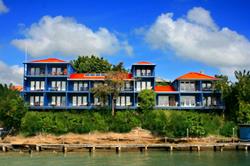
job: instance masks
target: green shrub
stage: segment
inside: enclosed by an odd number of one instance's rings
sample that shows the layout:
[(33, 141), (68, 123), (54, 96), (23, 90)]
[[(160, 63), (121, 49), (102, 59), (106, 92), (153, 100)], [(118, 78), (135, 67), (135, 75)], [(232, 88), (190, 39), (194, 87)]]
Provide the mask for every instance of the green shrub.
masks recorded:
[(29, 112), (22, 118), (21, 125), (21, 130), (23, 134), (29, 136), (34, 135), (39, 132), (41, 132), (42, 125), (40, 121), (40, 119), (38, 115), (40, 115), (36, 112)]
[(118, 132), (122, 133), (132, 131), (130, 130), (136, 127), (140, 126), (140, 120), (138, 116), (134, 113), (129, 111), (123, 111), (125, 112), (120, 111), (118, 112), (117, 112), (115, 117), (113, 117), (110, 128), (111, 131)]
[(143, 111), (149, 111), (153, 110), (153, 109), (155, 105), (155, 92), (152, 90), (147, 89), (140, 91), (140, 92), (138, 96), (138, 101), (139, 109)]
[[(234, 122), (230, 121), (226, 122), (225, 122), (223, 126), (220, 130), (220, 133), (222, 136), (231, 137), (234, 135), (232, 134), (236, 135), (237, 128)], [(236, 133), (233, 133), (233, 129), (234, 127), (234, 132)]]

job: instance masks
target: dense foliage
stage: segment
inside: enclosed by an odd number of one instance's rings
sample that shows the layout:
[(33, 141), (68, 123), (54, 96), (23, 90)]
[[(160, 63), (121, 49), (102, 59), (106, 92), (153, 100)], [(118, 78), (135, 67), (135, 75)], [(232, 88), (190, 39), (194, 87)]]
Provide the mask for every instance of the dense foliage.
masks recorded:
[(187, 133), (191, 137), (201, 137), (209, 135), (217, 135), (232, 136), (232, 129), (235, 128), (235, 124), (230, 122), (225, 123), (222, 116), (211, 114), (188, 111), (174, 111), (158, 110), (141, 113), (130, 110), (126, 111), (118, 111), (115, 117), (113, 117), (109, 114), (101, 112), (89, 112), (89, 111), (81, 113), (57, 112), (28, 112), (22, 120), (22, 133), (26, 135), (34, 135), (41, 132), (45, 133), (62, 134), (70, 132), (77, 133), (86, 133), (96, 131), (105, 132), (110, 131), (123, 133), (131, 131), (134, 127), (141, 127), (148, 130), (157, 135), (169, 137), (186, 137)]
[(71, 63), (78, 73), (104, 73), (112, 71), (126, 71), (124, 67), (123, 61), (115, 65), (112, 64), (102, 57), (97, 57), (99, 56), (90, 55), (92, 56), (78, 56), (78, 58), (77, 59), (72, 61)]
[(112, 65), (106, 60), (102, 58), (93, 55), (91, 56), (78, 56), (78, 58), (77, 59), (72, 61), (72, 64), (74, 68), (75, 68), (77, 72), (82, 73), (103, 73), (109, 71), (111, 71)]
[(14, 90), (12, 85), (8, 85), (10, 86), (0, 84), (0, 120), (2, 124), (2, 126), (8, 129), (14, 128), (12, 129), (18, 130), (20, 127), (22, 117), (24, 116), (27, 110), (27, 109), (21, 96), (20, 97), (20, 92)]
[(217, 88), (219, 88), (222, 92), (222, 96), (224, 103), (225, 101), (226, 110), (225, 114), (228, 120), (234, 121), (236, 123), (250, 123), (250, 74), (249, 70), (248, 72), (244, 70), (245, 71), (236, 71), (235, 74), (235, 78), (236, 78), (235, 82), (230, 82), (226, 76), (219, 76), (220, 80), (220, 81), (217, 82)]
[(138, 96), (138, 105), (140, 110), (146, 111), (153, 110), (153, 109), (155, 105), (155, 92), (152, 90), (147, 89), (140, 91), (140, 92)]

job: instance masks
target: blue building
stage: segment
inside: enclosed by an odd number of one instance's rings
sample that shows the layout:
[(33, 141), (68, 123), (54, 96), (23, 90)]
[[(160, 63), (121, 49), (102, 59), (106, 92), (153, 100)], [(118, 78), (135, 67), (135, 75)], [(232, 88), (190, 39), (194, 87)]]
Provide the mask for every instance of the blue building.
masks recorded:
[[(22, 93), (25, 100), (28, 104), (30, 109), (34, 110), (61, 109), (91, 109), (100, 105), (100, 100), (91, 93), (90, 89), (105, 81), (105, 73), (76, 73), (71, 64), (62, 60), (51, 58), (47, 59), (39, 60), (24, 63), (24, 74), (23, 89)], [(149, 62), (139, 62), (132, 65), (131, 71), (124, 80), (125, 84), (116, 102), (116, 109), (136, 109), (138, 104), (138, 94), (141, 90), (148, 89), (154, 90), (156, 94), (156, 98), (155, 109), (201, 109), (225, 109), (221, 100), (221, 93), (214, 88), (214, 84), (218, 80), (217, 78), (200, 73), (192, 72), (179, 77), (170, 84), (172, 85), (162, 86), (156, 85), (155, 72), (155, 67), (156, 65)], [(107, 100), (107, 105), (111, 105), (111, 101)]]

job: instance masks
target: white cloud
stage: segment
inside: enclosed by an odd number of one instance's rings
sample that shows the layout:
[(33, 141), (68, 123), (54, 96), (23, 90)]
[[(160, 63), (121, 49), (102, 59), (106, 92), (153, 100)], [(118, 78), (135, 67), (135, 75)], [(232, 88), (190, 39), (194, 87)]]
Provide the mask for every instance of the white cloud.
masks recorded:
[(125, 51), (128, 54), (132, 54), (133, 49), (128, 43), (127, 41), (119, 41), (116, 35), (110, 32), (105, 28), (100, 28), (96, 31), (94, 31), (83, 24), (78, 23), (74, 19), (66, 17), (61, 16), (53, 17), (49, 16), (45, 16), (37, 23), (32, 24), (30, 28), (26, 29), (24, 35), (25, 39), (16, 39), (11, 42), (20, 49), (25, 51), (26, 46), (28, 48), (28, 52), (31, 56), (36, 57), (55, 53), (59, 53), (65, 55), (88, 55), (92, 54), (99, 55), (111, 55), (116, 53), (121, 50)]
[(173, 19), (173, 13), (168, 13), (160, 15), (156, 20), (154, 24), (150, 26), (145, 33), (145, 39), (154, 49), (167, 50), (173, 50), (178, 56), (199, 61), (205, 64), (213, 66), (218, 68), (225, 74), (232, 74), (232, 70), (245, 68), (250, 70), (250, 48), (250, 43), (248, 39), (242, 35), (226, 27), (220, 27), (216, 24), (208, 11), (200, 7), (194, 7), (193, 9), (189, 10), (186, 16), (177, 19)]
[(3, 0), (0, 0), (0, 14), (3, 13), (7, 13), (9, 10), (4, 3)]
[(23, 73), (23, 67), (21, 67), (17, 65), (8, 66), (7, 64), (2, 61), (0, 61), (0, 83), (6, 84), (10, 84), (11, 83), (15, 85), (22, 85)]

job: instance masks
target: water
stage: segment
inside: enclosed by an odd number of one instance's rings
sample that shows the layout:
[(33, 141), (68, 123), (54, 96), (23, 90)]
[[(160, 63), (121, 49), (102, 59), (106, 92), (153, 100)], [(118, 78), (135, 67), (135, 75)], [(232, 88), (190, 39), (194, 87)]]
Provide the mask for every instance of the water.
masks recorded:
[(123, 152), (119, 154), (116, 154), (112, 152), (96, 152), (90, 155), (90, 154), (86, 152), (78, 153), (68, 153), (65, 155), (61, 153), (56, 154), (51, 152), (32, 153), (32, 155), (25, 153), (24, 154), (7, 152), (9, 153), (0, 153), (0, 166), (79, 166), (120, 166), (174, 166), (250, 166), (250, 155), (246, 152), (239, 151), (239, 152), (234, 151), (214, 152), (210, 151), (204, 152), (178, 152), (174, 151), (173, 153), (162, 151), (150, 151), (145, 153), (135, 152)]

